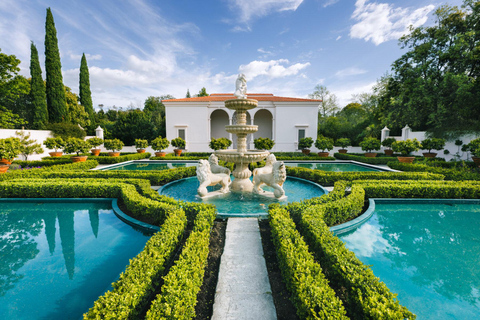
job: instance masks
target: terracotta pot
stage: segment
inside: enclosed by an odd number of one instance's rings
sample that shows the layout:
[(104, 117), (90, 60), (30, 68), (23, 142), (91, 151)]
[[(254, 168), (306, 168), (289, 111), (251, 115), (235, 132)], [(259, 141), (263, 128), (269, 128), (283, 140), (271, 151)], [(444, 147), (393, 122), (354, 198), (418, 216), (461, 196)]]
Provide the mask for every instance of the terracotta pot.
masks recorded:
[(166, 156), (166, 152), (155, 152), (155, 156), (158, 157), (165, 157)]
[(372, 158), (377, 156), (377, 153), (365, 153), (364, 156), (367, 157)]
[(137, 153), (145, 153), (146, 149), (137, 149)]
[(181, 155), (182, 151), (182, 149), (174, 149), (175, 155), (179, 157)]
[(480, 157), (478, 157), (472, 156), (472, 159), (477, 166), (480, 167)]
[(318, 156), (321, 157), (328, 157), (329, 156), (329, 152), (318, 152)]
[(85, 162), (87, 160), (88, 156), (74, 156), (69, 159), (73, 160), (71, 161), (75, 163), (76, 162)]
[(58, 157), (62, 156), (63, 152), (51, 152), (48, 154), (52, 157)]
[(390, 156), (394, 155), (393, 154), (393, 150), (391, 149), (388, 149), (384, 150), (385, 155)]
[(0, 165), (10, 165), (11, 163), (11, 161), (7, 159), (2, 159), (4, 158), (0, 159)]
[(437, 153), (423, 153), (423, 156), (426, 158), (435, 158), (437, 155)]
[(102, 149), (91, 149), (91, 154), (94, 156), (98, 156), (100, 154), (101, 150)]
[(302, 149), (302, 153), (306, 155), (309, 155), (310, 153), (310, 149)]
[(399, 162), (404, 163), (412, 163), (414, 161), (415, 157), (403, 156), (398, 156), (397, 158)]
[(9, 169), (9, 165), (0, 165), (0, 173), (4, 173)]
[(109, 152), (108, 155), (112, 157), (116, 157), (120, 156), (120, 152)]
[(347, 153), (347, 149), (339, 149), (338, 152), (342, 154), (346, 154)]

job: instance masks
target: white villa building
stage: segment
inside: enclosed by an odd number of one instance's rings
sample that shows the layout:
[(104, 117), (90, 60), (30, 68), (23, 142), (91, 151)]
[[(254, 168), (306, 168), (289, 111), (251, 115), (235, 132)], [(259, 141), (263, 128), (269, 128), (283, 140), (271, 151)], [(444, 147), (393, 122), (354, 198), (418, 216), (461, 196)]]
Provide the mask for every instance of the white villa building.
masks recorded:
[[(311, 137), (315, 140), (317, 136), (318, 111), (321, 100), (283, 97), (279, 97), (272, 94), (252, 94), (247, 94), (248, 98), (258, 100), (258, 107), (247, 111), (247, 124), (258, 125), (258, 131), (252, 135), (248, 135), (247, 148), (254, 150), (253, 139), (260, 137), (274, 139), (275, 145), (271, 151), (293, 152), (298, 150), (298, 140), (304, 137)], [(234, 94), (211, 94), (211, 96), (164, 100), (166, 119), (166, 134), (168, 141), (181, 136), (186, 142), (186, 151), (191, 152), (206, 152), (213, 151), (208, 147), (211, 139), (225, 137), (233, 141), (231, 148), (236, 149), (236, 140), (224, 127), (235, 123), (234, 111), (227, 109), (224, 105), (224, 100), (235, 99)]]

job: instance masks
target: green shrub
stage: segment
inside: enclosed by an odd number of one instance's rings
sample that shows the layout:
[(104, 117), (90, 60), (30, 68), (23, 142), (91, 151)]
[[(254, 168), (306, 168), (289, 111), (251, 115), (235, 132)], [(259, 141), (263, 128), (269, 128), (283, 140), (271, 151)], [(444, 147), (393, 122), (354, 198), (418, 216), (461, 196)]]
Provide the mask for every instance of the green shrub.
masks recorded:
[(90, 144), (87, 142), (81, 139), (77, 138), (69, 138), (65, 141), (64, 152), (67, 153), (76, 153), (78, 157), (81, 153), (86, 153), (88, 152), (90, 148)]
[(135, 139), (135, 147), (138, 149), (146, 149), (148, 146), (148, 140), (144, 139)]
[(176, 138), (172, 139), (170, 143), (171, 143), (171, 145), (179, 149), (184, 149), (186, 145), (186, 141), (179, 137)]
[(349, 138), (338, 138), (336, 142), (336, 146), (338, 146), (342, 148), (342, 149), (346, 149), (347, 147), (351, 145), (351, 142)]
[(322, 152), (326, 152), (333, 149), (333, 139), (324, 137), (322, 136), (323, 137), (319, 137), (315, 142), (315, 147), (321, 151)]
[(380, 140), (374, 137), (365, 137), (364, 140), (359, 143), (359, 144), (363, 151), (370, 152), (374, 150), (380, 150), (381, 144)]
[(385, 157), (385, 156), (381, 154), (377, 154), (377, 156), (373, 158), (365, 157), (364, 154), (345, 154), (335, 153), (334, 155), (336, 159), (343, 160), (349, 160), (356, 161), (369, 164), (378, 165), (385, 165), (390, 162), (393, 161), (399, 161), (394, 158), (395, 160), (392, 159), (392, 157)]
[(214, 150), (220, 150), (227, 149), (231, 144), (232, 146), (232, 141), (228, 139), (223, 137), (223, 138), (214, 139), (212, 138), (209, 144), (209, 147)]
[(255, 149), (260, 150), (271, 150), (275, 144), (275, 143), (272, 139), (268, 138), (264, 138), (258, 137), (260, 138), (254, 139), (254, 143)]
[(471, 141), (467, 144), (467, 150), (472, 153), (472, 155), (476, 157), (480, 157), (480, 138), (478, 138)]
[(104, 140), (104, 147), (108, 150), (112, 150), (113, 152), (118, 151), (119, 151), (123, 148), (124, 144), (121, 140), (117, 139), (108, 139)]
[(383, 146), (389, 149), (391, 149), (392, 145), (396, 140), (395, 138), (391, 137), (385, 139), (381, 142), (382, 146)]
[(320, 265), (314, 261), (313, 257), (310, 253), (308, 247), (296, 229), (295, 225), (289, 216), (287, 211), (277, 204), (269, 205), (269, 221), (272, 232), (272, 240), (275, 246), (282, 276), (291, 295), (291, 299), (297, 310), (297, 314), (300, 319), (348, 319), (341, 301), (336, 297), (335, 293), (331, 288), (323, 273)]
[(421, 144), (420, 148), (426, 150), (428, 150), (428, 153), (431, 153), (431, 150), (442, 150), (445, 146), (445, 139), (435, 138), (427, 138), (422, 141)]
[(407, 172), (427, 172), (444, 175), (446, 180), (453, 180), (457, 181), (466, 180), (480, 180), (480, 174), (476, 172), (472, 172), (470, 168), (448, 168), (436, 167), (425, 164), (415, 163), (411, 164), (407, 164), (398, 162), (389, 162), (387, 165), (393, 169), (402, 171)]
[(97, 137), (93, 137), (86, 140), (88, 144), (89, 144), (91, 148), (95, 148), (94, 149), (98, 147), (104, 143), (104, 140), (101, 138)]
[(169, 140), (167, 138), (157, 137), (151, 143), (152, 149), (158, 152), (160, 152), (168, 147), (170, 144)]
[(65, 144), (64, 140), (60, 137), (56, 137), (52, 138), (50, 136), (48, 139), (47, 137), (43, 143), (48, 149), (52, 149), (56, 152), (58, 152), (58, 149), (62, 149), (65, 145)]
[(312, 138), (310, 137), (304, 137), (299, 140), (298, 148), (303, 150), (304, 149), (310, 149), (314, 142)]
[[(80, 139), (84, 139), (86, 135), (86, 134), (85, 130), (81, 128), (77, 125), (70, 123), (63, 122), (61, 123), (56, 123), (48, 125), (48, 129), (52, 131), (55, 138), (56, 137), (60, 137), (65, 140), (71, 137), (79, 138)], [(53, 148), (48, 148), (51, 149)]]
[(19, 138), (15, 138), (11, 137), (10, 138), (0, 139), (0, 159), (6, 159), (11, 161), (12, 160), (20, 154), (21, 150), (21, 143)]
[(410, 154), (412, 152), (417, 151), (420, 149), (421, 145), (419, 141), (416, 138), (412, 140), (408, 139), (404, 141), (396, 141), (392, 144), (392, 148), (395, 152), (399, 152), (403, 155), (406, 156)]

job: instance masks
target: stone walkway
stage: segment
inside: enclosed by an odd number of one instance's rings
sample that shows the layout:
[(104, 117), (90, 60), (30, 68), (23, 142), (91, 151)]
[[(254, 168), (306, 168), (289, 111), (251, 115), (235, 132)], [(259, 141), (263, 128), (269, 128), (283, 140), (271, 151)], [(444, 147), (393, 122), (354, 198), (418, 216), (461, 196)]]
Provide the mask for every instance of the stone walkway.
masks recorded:
[(227, 224), (225, 245), (221, 260), (220, 268), (213, 309), (212, 320), (255, 320), (260, 319), (264, 320), (277, 319), (262, 247), (260, 232), (257, 218), (229, 218)]

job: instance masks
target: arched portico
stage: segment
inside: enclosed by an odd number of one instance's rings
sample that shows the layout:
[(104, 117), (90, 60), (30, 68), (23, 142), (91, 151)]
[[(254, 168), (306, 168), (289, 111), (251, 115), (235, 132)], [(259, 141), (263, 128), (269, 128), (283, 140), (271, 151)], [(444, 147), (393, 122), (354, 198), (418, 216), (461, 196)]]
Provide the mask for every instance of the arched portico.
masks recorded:
[(256, 112), (254, 116), (254, 124), (258, 126), (258, 131), (254, 133), (254, 137), (255, 139), (260, 137), (265, 138), (273, 139), (273, 118), (272, 114), (269, 110), (263, 109), (261, 109)]
[(213, 111), (210, 116), (210, 139), (216, 139), (224, 137), (229, 138), (230, 134), (226, 132), (225, 127), (227, 125), (229, 125), (229, 116), (227, 112), (224, 110), (218, 109), (214, 111)]

